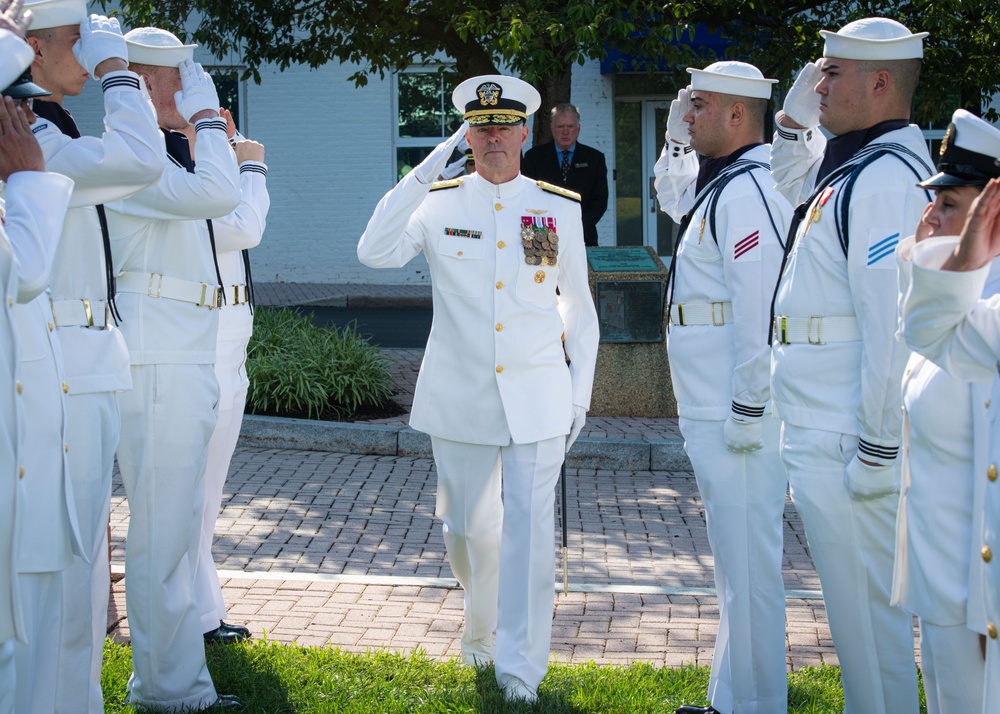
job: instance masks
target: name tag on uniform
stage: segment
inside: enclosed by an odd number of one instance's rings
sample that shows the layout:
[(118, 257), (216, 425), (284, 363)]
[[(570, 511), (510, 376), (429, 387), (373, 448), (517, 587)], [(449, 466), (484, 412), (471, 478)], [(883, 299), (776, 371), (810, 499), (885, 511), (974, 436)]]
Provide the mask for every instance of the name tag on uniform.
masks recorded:
[(589, 167), (589, 163), (583, 162), (585, 163), (574, 163), (574, 168), (584, 168)]
[(482, 238), (482, 232), (468, 229), (461, 229), (445, 227), (444, 232), (445, 235), (449, 236), (479, 240)]

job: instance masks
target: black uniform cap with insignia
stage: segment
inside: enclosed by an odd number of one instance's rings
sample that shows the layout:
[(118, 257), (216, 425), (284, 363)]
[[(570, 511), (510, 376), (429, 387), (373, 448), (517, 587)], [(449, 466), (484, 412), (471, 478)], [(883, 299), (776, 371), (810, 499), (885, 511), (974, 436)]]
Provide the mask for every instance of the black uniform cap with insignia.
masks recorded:
[(953, 186), (983, 186), (991, 179), (1000, 176), (1000, 169), (994, 161), (1000, 155), (1000, 129), (962, 109), (955, 111), (941, 146), (937, 174), (917, 185), (922, 188), (936, 189)]
[(463, 117), (472, 126), (521, 124), (540, 107), (540, 96), (536, 89), (529, 84), (517, 78), (501, 75), (486, 75), (471, 78), (464, 81), (454, 90), (452, 99), (455, 107), (463, 113)]
[(33, 83), (29, 68), (21, 76), (5, 89), (0, 92), (3, 96), (7, 96), (17, 99), (26, 99), (46, 96), (50, 96), (51, 92), (45, 90), (38, 85)]

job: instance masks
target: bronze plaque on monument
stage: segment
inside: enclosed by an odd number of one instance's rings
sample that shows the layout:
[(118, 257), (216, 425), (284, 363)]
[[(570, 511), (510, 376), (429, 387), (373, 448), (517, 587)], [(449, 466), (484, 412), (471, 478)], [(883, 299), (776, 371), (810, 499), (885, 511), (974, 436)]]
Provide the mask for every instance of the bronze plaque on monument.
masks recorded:
[(651, 247), (591, 247), (587, 249), (590, 285), (598, 315), (601, 334), (591, 404), (590, 414), (604, 416), (670, 417), (677, 413), (670, 382), (666, 348), (666, 319), (664, 302), (668, 271)]

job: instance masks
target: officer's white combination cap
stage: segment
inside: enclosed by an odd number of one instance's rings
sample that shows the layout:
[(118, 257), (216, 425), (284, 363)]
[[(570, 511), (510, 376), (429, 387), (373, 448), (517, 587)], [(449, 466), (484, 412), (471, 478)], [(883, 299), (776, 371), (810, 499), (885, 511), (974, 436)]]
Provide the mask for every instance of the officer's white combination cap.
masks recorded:
[(691, 86), (693, 90), (722, 93), (731, 95), (767, 99), (771, 98), (771, 86), (779, 80), (765, 78), (758, 68), (750, 64), (736, 61), (722, 61), (711, 64), (704, 69), (686, 68), (692, 76)]
[(820, 34), (825, 40), (823, 56), (853, 60), (895, 60), (923, 58), (923, 39), (928, 36), (927, 32), (914, 33), (897, 21), (886, 18), (873, 17), (859, 20), (849, 23), (836, 32), (821, 29)]
[(124, 36), (127, 48), (129, 63), (143, 64), (155, 66), (176, 67), (183, 61), (193, 59), (193, 54), (196, 44), (185, 45), (174, 35), (166, 30), (150, 27), (143, 27), (131, 30)]
[(540, 95), (534, 87), (520, 79), (514, 77), (501, 75), (486, 75), (469, 78), (458, 85), (452, 95), (453, 104), (463, 115), (463, 119), (468, 120), (471, 126), (517, 124), (526, 121), (529, 116), (538, 110), (541, 102)]
[(32, 11), (33, 17), (29, 30), (38, 30), (71, 25), (78, 25), (89, 18), (86, 0), (29, 0), (24, 3), (24, 8)]
[(953, 186), (983, 186), (992, 178), (1000, 176), (1000, 168), (994, 159), (1000, 158), (1000, 129), (963, 109), (958, 109), (954, 113), (950, 124), (941, 145), (937, 174), (917, 185), (923, 188), (939, 188)]

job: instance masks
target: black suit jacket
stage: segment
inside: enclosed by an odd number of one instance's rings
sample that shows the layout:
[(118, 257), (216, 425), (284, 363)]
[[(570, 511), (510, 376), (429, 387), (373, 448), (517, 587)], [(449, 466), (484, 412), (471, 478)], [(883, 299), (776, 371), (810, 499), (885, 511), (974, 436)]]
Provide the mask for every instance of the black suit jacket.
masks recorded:
[(567, 188), (580, 194), (585, 245), (590, 246), (598, 245), (596, 225), (607, 210), (609, 192), (607, 178), (607, 169), (604, 154), (594, 148), (578, 142), (573, 153), (567, 181), (562, 181), (561, 154), (557, 152), (554, 142), (550, 141), (529, 150), (522, 158), (521, 173), (527, 177)]

